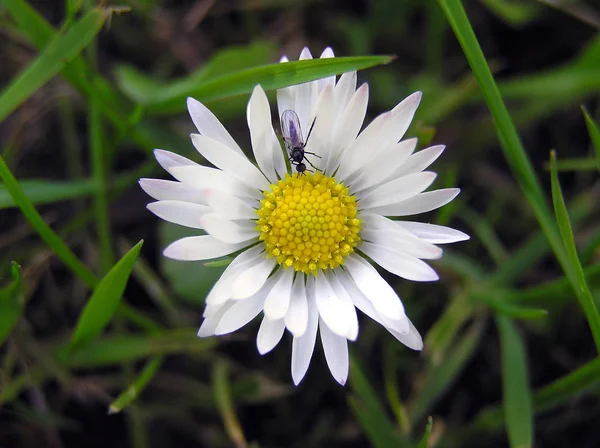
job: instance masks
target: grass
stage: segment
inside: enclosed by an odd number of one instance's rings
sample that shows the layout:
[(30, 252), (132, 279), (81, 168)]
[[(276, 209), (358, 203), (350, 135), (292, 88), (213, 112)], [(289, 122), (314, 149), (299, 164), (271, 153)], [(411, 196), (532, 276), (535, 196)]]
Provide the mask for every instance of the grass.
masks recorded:
[[(592, 15), (581, 16), (582, 0), (550, 6), (545, 2), (439, 0), (435, 2), (381, 0), (353, 6), (315, 0), (293, 4), (272, 0), (255, 5), (217, 3), (202, 11), (211, 2), (131, 1), (113, 8), (102, 2), (65, 0), (63, 10), (49, 10), (43, 1), (5, 0), (0, 9), (0, 26), (3, 32), (0, 101), (0, 207), (3, 215), (0, 232), (0, 446), (80, 446), (97, 443), (140, 448), (188, 443), (205, 446), (341, 446), (460, 447), (467, 446), (556, 447), (600, 444), (594, 422), (598, 417), (600, 326), (598, 303), (600, 284), (597, 175), (600, 164), (599, 102), (600, 38)], [(255, 325), (224, 338), (197, 339), (205, 295), (227, 263), (183, 263), (162, 259), (160, 250), (183, 230), (162, 224), (144, 208), (148, 201), (137, 185), (138, 178), (161, 175), (151, 150), (161, 147), (193, 158), (184, 101), (190, 95), (208, 104), (245, 150), (250, 147), (245, 122), (247, 96), (258, 82), (272, 95), (276, 88), (360, 68), (359, 79), (370, 83), (369, 120), (418, 89), (425, 95), (409, 134), (428, 144), (447, 144), (446, 152), (435, 165), (439, 187), (460, 185), (461, 197), (429, 219), (471, 233), (472, 241), (449, 248), (435, 266), (442, 280), (435, 284), (413, 284), (388, 276), (426, 342), (422, 355), (406, 349), (371, 322), (361, 319), (360, 338), (352, 346), (349, 385), (340, 388), (330, 377), (318, 348), (306, 379), (295, 389), (289, 374), (289, 351), (282, 346), (264, 358), (255, 353)], [(340, 58), (277, 64), (282, 52), (293, 58), (305, 43), (317, 54), (324, 41), (333, 46)]]

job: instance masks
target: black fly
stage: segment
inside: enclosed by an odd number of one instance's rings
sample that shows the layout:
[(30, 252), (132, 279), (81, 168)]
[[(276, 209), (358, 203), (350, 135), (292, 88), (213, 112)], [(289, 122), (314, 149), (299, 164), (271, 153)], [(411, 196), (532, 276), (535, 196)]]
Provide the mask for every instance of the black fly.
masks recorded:
[(281, 124), (283, 139), (289, 154), (291, 164), (296, 166), (296, 171), (300, 174), (304, 173), (307, 169), (305, 161), (316, 170), (318, 169), (306, 158), (306, 154), (313, 155), (320, 158), (317, 154), (310, 152), (304, 150), (316, 121), (314, 119), (309, 131), (305, 142), (303, 139), (302, 132), (298, 116), (293, 110), (289, 109), (283, 112), (281, 118)]

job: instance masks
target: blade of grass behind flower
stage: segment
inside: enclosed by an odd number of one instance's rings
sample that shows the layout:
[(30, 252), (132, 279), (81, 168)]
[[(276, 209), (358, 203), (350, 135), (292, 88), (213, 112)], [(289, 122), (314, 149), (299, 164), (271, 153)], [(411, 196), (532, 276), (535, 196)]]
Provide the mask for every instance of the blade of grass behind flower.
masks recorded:
[(22, 279), (21, 268), (16, 262), (12, 262), (11, 271), (12, 282), (4, 288), (0, 290), (0, 347), (12, 330), (19, 317), (23, 311), (23, 305), (21, 302), (21, 296), (20, 292)]
[(547, 204), (540, 184), (514, 125), (503, 101), (461, 2), (457, 0), (438, 0), (463, 50), (490, 110), (493, 116), (499, 140), (505, 156), (513, 173), (530, 205), (563, 270), (569, 279), (589, 323), (597, 349), (600, 353), (600, 316), (595, 308), (590, 306), (587, 295), (580, 289), (578, 275), (567, 254), (552, 214)]
[(496, 320), (500, 335), (502, 358), (503, 404), (510, 446), (514, 448), (524, 448), (533, 446), (533, 421), (531, 405), (531, 396), (528, 383), (525, 348), (510, 318), (498, 316)]
[(587, 110), (584, 106), (580, 106), (584, 115), (585, 120), (589, 135), (593, 146), (595, 150), (596, 160), (596, 165), (598, 170), (600, 170), (600, 130), (595, 122), (589, 114)]
[[(577, 290), (581, 305), (587, 316), (598, 316), (598, 311), (594, 299), (588, 286), (582, 266), (578, 256), (577, 251), (568, 213), (561, 189), (556, 168), (556, 155), (553, 150), (550, 155), (551, 165), (551, 179), (552, 197), (559, 229), (569, 262), (573, 269), (577, 284)], [(600, 319), (592, 319), (589, 322), (596, 345), (600, 348)]]
[(364, 430), (365, 436), (369, 439), (371, 446), (379, 448), (384, 448), (392, 446), (399, 447), (407, 447), (411, 446), (408, 440), (400, 435), (382, 406), (373, 388), (369, 383), (367, 378), (355, 359), (351, 355), (350, 364), (350, 371), (349, 380), (353, 393), (348, 395), (348, 399), (351, 409)]
[(112, 318), (117, 309), (134, 265), (143, 244), (143, 240), (138, 243), (123, 256), (101, 280), (86, 305), (79, 318), (73, 335), (69, 345), (71, 350), (81, 347), (99, 335), (108, 324)]
[(107, 17), (107, 12), (103, 10), (93, 10), (67, 30), (65, 34), (58, 37), (44, 48), (36, 59), (14, 80), (0, 94), (0, 122), (4, 119), (18, 107), (32, 94), (61, 71), (69, 61), (79, 54), (85, 47), (91, 43), (104, 24)]
[(364, 56), (362, 57), (346, 57), (305, 60), (273, 64), (242, 70), (229, 74), (213, 78), (199, 85), (173, 84), (171, 88), (167, 87), (158, 91), (152, 102), (148, 103), (148, 111), (152, 113), (169, 113), (180, 110), (188, 95), (204, 102), (249, 93), (258, 83), (266, 90), (278, 89), (289, 85), (302, 83), (354, 70), (360, 70), (391, 62), (394, 58), (390, 56)]
[(120, 412), (137, 398), (158, 371), (164, 359), (162, 356), (155, 356), (149, 360), (131, 385), (130, 385), (110, 404), (108, 412), (110, 414), (114, 414)]

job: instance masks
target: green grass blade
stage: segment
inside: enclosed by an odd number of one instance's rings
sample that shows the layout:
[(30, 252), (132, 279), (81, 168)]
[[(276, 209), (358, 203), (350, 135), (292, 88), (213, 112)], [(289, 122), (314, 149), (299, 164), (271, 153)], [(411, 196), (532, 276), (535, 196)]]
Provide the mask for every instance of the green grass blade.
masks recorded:
[(58, 37), (41, 51), (40, 55), (0, 94), (0, 122), (4, 119), (18, 107), (33, 93), (61, 71), (69, 61), (79, 54), (86, 46), (90, 44), (102, 27), (107, 17), (107, 12), (103, 10), (94, 10), (86, 15), (69, 29), (64, 35)]
[(589, 114), (586, 108), (583, 105), (581, 108), (584, 115), (585, 120), (589, 135), (595, 150), (596, 158), (597, 169), (600, 170), (600, 130), (597, 125)]
[(536, 411), (542, 411), (561, 404), (573, 399), (586, 391), (598, 386), (598, 380), (600, 377), (600, 358), (596, 358), (575, 370), (544, 387), (535, 393), (533, 399)]
[(406, 440), (397, 432), (391, 420), (381, 404), (373, 388), (369, 383), (367, 378), (353, 357), (351, 357), (349, 380), (353, 393), (348, 396), (348, 400), (354, 414), (364, 431), (372, 446), (379, 448), (383, 448), (391, 446), (410, 446)]
[(576, 290), (581, 306), (586, 314), (591, 331), (598, 351), (600, 352), (600, 316), (585, 277), (578, 255), (568, 213), (559, 182), (556, 167), (556, 156), (553, 150), (550, 155), (551, 161), (551, 179), (552, 197), (559, 229), (569, 262), (576, 278)]
[[(24, 193), (33, 204), (37, 205), (46, 204), (85, 197), (94, 194), (98, 188), (97, 182), (93, 179), (87, 179), (64, 182), (59, 181), (33, 180), (21, 180), (19, 184)], [(17, 206), (5, 185), (0, 185), (0, 210), (11, 208)], [(132, 183), (132, 173), (117, 176), (113, 184), (109, 187), (119, 189)]]
[(228, 367), (225, 361), (219, 360), (215, 365), (213, 373), (213, 388), (215, 400), (225, 428), (226, 432), (233, 443), (237, 447), (245, 447), (247, 444), (242, 427), (236, 414), (229, 380)]
[(162, 363), (164, 358), (161, 356), (155, 356), (148, 361), (140, 373), (129, 387), (124, 391), (110, 404), (108, 412), (110, 414), (114, 414), (120, 412), (137, 398), (156, 374)]
[(109, 215), (107, 175), (108, 169), (106, 165), (108, 158), (105, 153), (106, 147), (102, 120), (97, 100), (91, 98), (89, 105), (89, 114), (88, 121), (93, 175), (96, 182), (97, 188), (95, 192), (94, 202), (95, 222), (98, 235), (100, 250), (100, 264), (102, 273), (107, 272), (114, 263), (115, 257), (113, 251)]
[(524, 448), (533, 446), (533, 423), (531, 397), (528, 382), (525, 348), (511, 320), (505, 317), (497, 317), (497, 323), (500, 335), (502, 358), (503, 404), (510, 446), (514, 448)]
[(149, 335), (134, 335), (105, 337), (94, 340), (80, 349), (70, 352), (70, 346), (65, 346), (58, 350), (56, 354), (58, 358), (68, 366), (74, 368), (91, 368), (105, 366), (117, 365), (127, 361), (133, 361), (146, 358), (150, 356), (183, 353), (189, 354), (206, 352), (215, 346), (216, 342), (215, 338), (205, 339), (197, 338), (197, 328), (188, 329), (169, 330), (159, 334)]
[[(236, 46), (217, 50), (200, 68), (185, 76), (184, 78), (169, 82), (150, 76), (134, 67), (125, 65), (117, 67), (115, 71), (115, 77), (121, 91), (127, 96), (139, 104), (147, 104), (152, 102), (158, 91), (165, 88), (181, 92), (193, 90), (206, 81), (223, 75), (269, 63), (276, 51), (275, 47), (272, 43), (264, 42), (254, 42), (245, 46)], [(182, 101), (179, 111), (185, 111), (187, 105)]]
[(567, 254), (552, 214), (547, 205), (540, 184), (510, 116), (503, 101), (461, 2), (456, 0), (438, 0), (461, 45), (494, 119), (495, 125), (501, 146), (505, 156), (525, 196), (529, 202), (540, 225), (554, 252), (563, 270), (569, 279), (591, 327), (597, 347), (600, 351), (600, 318), (595, 307), (591, 307), (586, 293), (580, 289), (580, 278)]
[(428, 448), (429, 446), (429, 441), (433, 428), (433, 418), (430, 416), (427, 423), (423, 436), (418, 445), (417, 448)]
[(97, 280), (93, 273), (86, 267), (66, 245), (58, 235), (48, 226), (27, 197), (10, 171), (3, 158), (0, 155), (0, 175), (8, 192), (12, 196), (13, 200), (19, 207), (25, 217), (40, 236), (63, 262), (84, 281), (86, 285), (91, 287), (95, 286)]
[(391, 62), (394, 58), (390, 56), (365, 56), (363, 57), (349, 57), (318, 59), (297, 61), (273, 64), (244, 70), (211, 79), (203, 84), (191, 86), (178, 84), (171, 88), (164, 88), (157, 93), (152, 102), (148, 104), (148, 111), (156, 113), (170, 113), (181, 109), (181, 105), (185, 104), (186, 98), (190, 96), (204, 102), (250, 93), (258, 83), (266, 90), (278, 89), (286, 86), (315, 80), (323, 77), (340, 74), (348, 71), (364, 69)]
[(72, 350), (81, 347), (99, 335), (108, 324), (112, 318), (118, 307), (133, 267), (141, 249), (143, 243), (143, 239), (131, 249), (128, 253), (124, 255), (102, 279), (94, 290), (92, 295), (85, 307), (79, 318), (73, 335), (69, 345)]
[(431, 408), (448, 390), (456, 380), (460, 373), (474, 354), (481, 340), (481, 326), (476, 322), (454, 345), (445, 352), (445, 358), (438, 360), (430, 365), (424, 379), (420, 385), (419, 390), (409, 404), (409, 413), (411, 421), (416, 422), (425, 417)]
[(12, 282), (4, 288), (0, 290), (0, 346), (4, 343), (23, 311), (23, 305), (21, 295), (21, 285), (22, 281), (21, 268), (16, 262), (12, 262), (11, 271)]

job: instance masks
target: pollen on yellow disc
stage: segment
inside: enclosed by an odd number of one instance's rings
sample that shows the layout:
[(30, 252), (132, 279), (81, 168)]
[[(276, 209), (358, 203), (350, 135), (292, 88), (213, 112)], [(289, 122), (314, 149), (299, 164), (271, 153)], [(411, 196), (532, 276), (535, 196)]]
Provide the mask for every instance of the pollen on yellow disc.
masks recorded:
[(265, 191), (258, 213), (257, 229), (266, 247), (267, 256), (276, 257), (278, 263), (285, 268), (291, 267), (295, 270), (306, 273), (314, 273), (320, 269), (333, 269), (343, 264), (344, 258), (352, 253), (360, 240), (361, 221), (357, 217), (356, 198), (348, 193), (348, 188), (334, 179), (318, 172), (314, 174), (290, 175), (270, 186), (270, 190)]

